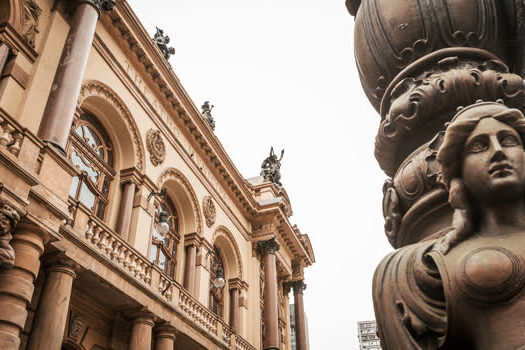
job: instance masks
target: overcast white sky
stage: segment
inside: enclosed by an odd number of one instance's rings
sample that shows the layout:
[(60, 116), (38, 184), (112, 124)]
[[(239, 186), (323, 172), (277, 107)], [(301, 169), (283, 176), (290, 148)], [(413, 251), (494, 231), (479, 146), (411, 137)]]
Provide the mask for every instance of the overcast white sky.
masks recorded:
[(373, 272), (379, 262), (391, 249), (384, 234), (381, 207), (383, 182), (385, 178), (373, 155), (373, 145), (380, 118), (366, 98), (360, 84), (353, 56), (353, 20), (341, 0), (128, 0), (146, 28), (153, 35), (157, 26), (165, 30), (177, 52), (170, 60), (177, 75), (197, 106), (209, 99), (214, 106), (213, 115), (217, 123), (216, 134), (244, 177), (258, 176), (262, 162), (272, 145), (278, 150), (286, 149), (281, 168), (282, 181), (291, 199), (294, 212), (292, 222), (311, 238), (317, 261), (306, 273), (305, 307), (309, 325), (311, 350), (342, 349), (358, 349), (356, 321), (374, 319), (371, 297), (371, 283)]

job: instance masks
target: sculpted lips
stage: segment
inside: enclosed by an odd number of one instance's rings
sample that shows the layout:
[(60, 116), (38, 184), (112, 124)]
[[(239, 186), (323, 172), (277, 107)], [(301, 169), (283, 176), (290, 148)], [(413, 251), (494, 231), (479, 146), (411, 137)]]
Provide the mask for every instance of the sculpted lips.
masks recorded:
[(508, 174), (513, 168), (510, 164), (506, 163), (498, 163), (490, 168), (489, 170), (489, 174), (491, 175), (504, 176)]

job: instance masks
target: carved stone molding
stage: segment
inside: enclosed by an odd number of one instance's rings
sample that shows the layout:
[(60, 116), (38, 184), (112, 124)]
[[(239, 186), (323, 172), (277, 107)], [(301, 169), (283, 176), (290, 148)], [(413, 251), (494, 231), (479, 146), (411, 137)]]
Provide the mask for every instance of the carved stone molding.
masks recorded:
[(0, 210), (0, 269), (10, 268), (14, 265), (15, 259), (15, 253), (13, 249), (10, 244), (13, 234), (20, 220), (20, 216), (14, 208), (7, 204), (3, 204)]
[(159, 130), (150, 129), (147, 133), (146, 138), (147, 148), (150, 155), (150, 160), (153, 165), (157, 166), (163, 163), (165, 159), (166, 153), (166, 148), (160, 132)]
[(265, 241), (261, 241), (257, 242), (257, 246), (258, 250), (261, 255), (272, 254), (276, 253), (280, 248), (280, 246), (277, 241), (275, 237)]
[(78, 341), (81, 335), (84, 328), (86, 321), (80, 314), (75, 313), (71, 313), (70, 317), (69, 330), (69, 337), (74, 340)]
[(77, 108), (81, 107), (85, 99), (92, 96), (100, 97), (110, 104), (118, 113), (122, 118), (126, 126), (130, 133), (131, 138), (135, 155), (135, 167), (142, 173), (145, 169), (145, 163), (144, 150), (138, 127), (135, 122), (128, 109), (122, 101), (112, 90), (101, 83), (94, 81), (86, 82), (83, 86), (82, 86), (77, 104)]
[(394, 79), (385, 94), (381, 106), (381, 115), (382, 119), (376, 140), (375, 155), (381, 167), (389, 176), (393, 176), (401, 162), (415, 149), (415, 145), (420, 145), (432, 138), (454, 115), (458, 106), (466, 106), (474, 103), (480, 99), (487, 101), (503, 100), (507, 106), (519, 108), (524, 104), (523, 79), (518, 75), (509, 73), (507, 66), (490, 53), (476, 49), (458, 48), (437, 51), (416, 62)]
[(213, 226), (216, 221), (216, 210), (215, 205), (211, 197), (212, 196), (205, 196), (203, 199), (203, 203), (202, 203), (204, 218), (205, 216), (207, 226), (209, 227)]
[(35, 0), (24, 0), (24, 12), (23, 33), (22, 35), (24, 39), (32, 48), (35, 48), (35, 44), (36, 34), (39, 33), (39, 18), (42, 13), (42, 9), (38, 5)]
[[(214, 234), (212, 242), (216, 244), (219, 237), (223, 236), (224, 238), (222, 241), (226, 240), (231, 249), (233, 250), (236, 262), (237, 274), (240, 279), (244, 278), (243, 277), (243, 264), (241, 258), (241, 253), (233, 235), (229, 229), (223, 225), (219, 225)], [(226, 247), (221, 247), (219, 243), (219, 245), (224, 252)]]
[(202, 223), (200, 211), (198, 202), (197, 197), (188, 180), (177, 170), (173, 168), (168, 168), (161, 174), (157, 182), (158, 188), (163, 188), (164, 183), (169, 179), (172, 179), (181, 184), (184, 189), (185, 194), (191, 203), (192, 209), (195, 225), (195, 230), (198, 234), (202, 235)]

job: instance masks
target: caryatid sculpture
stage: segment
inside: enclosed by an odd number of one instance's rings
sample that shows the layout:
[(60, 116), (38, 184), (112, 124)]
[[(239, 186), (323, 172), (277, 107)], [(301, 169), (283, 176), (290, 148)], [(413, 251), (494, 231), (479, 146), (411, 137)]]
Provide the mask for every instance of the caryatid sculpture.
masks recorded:
[(20, 220), (20, 216), (17, 211), (8, 205), (3, 205), (0, 209), (0, 269), (10, 268), (13, 266), (15, 259), (15, 253), (13, 249), (10, 244), (11, 238), (12, 240), (12, 235), (16, 227)]
[(383, 211), (387, 238), (396, 250), (384, 259), (374, 275), (373, 297), (379, 334), (383, 350), (418, 350), (437, 349), (460, 350), (525, 349), (525, 324), (521, 323), (525, 309), (525, 250), (520, 240), (525, 240), (525, 163), (523, 145), (525, 133), (525, 90), (523, 78), (525, 74), (525, 0), (500, 1), (496, 0), (347, 0), (347, 7), (355, 19), (355, 56), (362, 85), (369, 100), (381, 115), (375, 146), (375, 156), (388, 177), (384, 187)]

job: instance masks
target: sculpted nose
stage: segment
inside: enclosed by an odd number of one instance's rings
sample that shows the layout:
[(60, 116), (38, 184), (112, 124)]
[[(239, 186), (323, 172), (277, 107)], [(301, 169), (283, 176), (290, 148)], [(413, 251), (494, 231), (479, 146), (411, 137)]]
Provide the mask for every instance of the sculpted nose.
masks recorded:
[(497, 139), (492, 144), (492, 152), (490, 160), (490, 162), (496, 162), (501, 161), (507, 159), (507, 157), (503, 150), (503, 148)]

